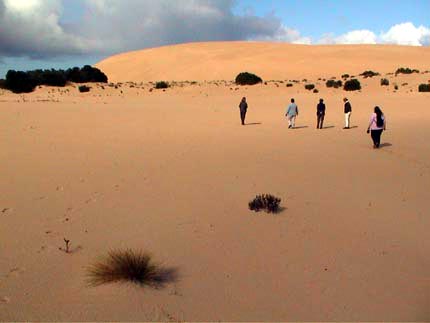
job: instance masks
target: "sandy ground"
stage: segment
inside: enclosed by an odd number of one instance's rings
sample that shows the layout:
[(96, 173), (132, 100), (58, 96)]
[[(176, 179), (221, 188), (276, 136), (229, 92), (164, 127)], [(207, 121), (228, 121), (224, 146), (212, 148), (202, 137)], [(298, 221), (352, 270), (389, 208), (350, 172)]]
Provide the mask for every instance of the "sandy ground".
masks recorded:
[[(362, 80), (363, 92), (348, 93), (353, 109), (352, 129), (343, 131), (343, 90), (326, 88), (323, 82), (315, 81), (321, 93), (307, 92), (300, 83), (290, 88), (279, 82), (248, 87), (208, 84), (189, 85), (164, 91), (123, 85), (118, 88), (93, 86), (91, 93), (81, 94), (73, 87), (58, 89), (43, 88), (27, 95), (0, 94), (1, 125), (0, 131), (0, 321), (239, 321), (430, 321), (430, 241), (427, 237), (429, 228), (430, 136), (429, 93), (417, 93), (416, 85), (426, 80), (430, 74), (415, 74), (396, 78), (401, 90), (379, 86), (379, 78)], [(160, 290), (117, 284), (91, 288), (85, 285), (86, 268), (113, 248), (134, 248), (150, 251), (156, 260), (179, 269), (180, 279)], [(374, 150), (369, 136), (365, 132), (370, 114), (376, 104), (386, 113), (388, 130), (383, 134), (381, 150)], [(246, 205), (259, 193), (272, 193), (282, 198), (283, 211), (276, 215), (250, 212)], [(289, 130), (283, 113), (291, 97), (295, 98), (300, 108), (297, 129)], [(321, 96), (327, 103), (326, 129), (315, 130), (315, 106)], [(241, 96), (246, 96), (250, 105), (246, 126), (240, 126), (238, 106)], [(58, 249), (64, 246), (63, 237), (71, 240), (72, 253), (66, 254)]]

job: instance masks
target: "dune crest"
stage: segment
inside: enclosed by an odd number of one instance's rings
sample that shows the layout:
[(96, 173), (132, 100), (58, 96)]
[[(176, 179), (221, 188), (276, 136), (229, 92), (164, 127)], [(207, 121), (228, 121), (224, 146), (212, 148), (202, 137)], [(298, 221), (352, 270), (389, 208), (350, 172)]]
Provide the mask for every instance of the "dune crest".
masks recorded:
[(339, 76), (345, 73), (356, 75), (370, 69), (383, 73), (395, 72), (398, 67), (409, 67), (423, 70), (430, 69), (430, 51), (430, 47), (421, 47), (386, 45), (302, 45), (274, 42), (219, 42), (191, 43), (147, 49), (119, 54), (101, 61), (95, 65), (106, 73), (112, 82), (121, 82), (132, 81), (136, 82), (164, 80), (175, 81), (193, 80), (197, 81), (210, 80), (233, 80), (238, 73), (245, 71), (250, 71), (259, 75), (265, 80), (280, 79), (309, 78)]

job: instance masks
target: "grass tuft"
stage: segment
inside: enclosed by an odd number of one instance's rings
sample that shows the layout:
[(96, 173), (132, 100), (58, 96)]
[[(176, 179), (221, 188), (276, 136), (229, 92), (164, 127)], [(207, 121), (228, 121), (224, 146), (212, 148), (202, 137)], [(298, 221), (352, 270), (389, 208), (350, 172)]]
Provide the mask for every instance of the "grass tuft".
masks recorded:
[(136, 284), (142, 286), (147, 286), (158, 289), (163, 287), (168, 283), (176, 281), (178, 277), (176, 268), (165, 268), (154, 262), (149, 254), (141, 251), (134, 251), (130, 249), (124, 250), (112, 250), (103, 258), (98, 262), (88, 268), (88, 285), (93, 287), (111, 283), (122, 282), (127, 282)]

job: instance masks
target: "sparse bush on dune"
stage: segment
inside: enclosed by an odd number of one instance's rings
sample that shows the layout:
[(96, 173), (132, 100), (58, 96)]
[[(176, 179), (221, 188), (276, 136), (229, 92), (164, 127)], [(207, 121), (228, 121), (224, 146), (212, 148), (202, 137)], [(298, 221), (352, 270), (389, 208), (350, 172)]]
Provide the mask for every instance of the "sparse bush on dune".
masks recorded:
[(344, 85), (344, 90), (346, 91), (350, 91), (361, 90), (361, 86), (360, 82), (356, 79), (350, 79), (352, 80), (347, 80)]
[(292, 83), (288, 83), (287, 82), (286, 87), (291, 87), (294, 85)]
[(315, 85), (313, 84), (306, 84), (305, 87), (306, 90), (313, 90), (315, 87)]
[(248, 204), (249, 209), (253, 211), (258, 212), (261, 210), (267, 211), (265, 212), (269, 213), (275, 213), (279, 212), (280, 208), (279, 205), (281, 201), (281, 199), (274, 196), (270, 194), (261, 194), (263, 195), (258, 195), (251, 201)]
[(382, 78), (380, 81), (380, 85), (383, 86), (388, 86), (389, 84), (389, 80), (385, 78)]
[(4, 79), (0, 79), (0, 89), (6, 89), (5, 80)]
[(340, 77), (343, 79), (349, 78), (351, 76), (348, 74), (344, 74)]
[(78, 87), (79, 92), (83, 93), (88, 92), (90, 91), (90, 87), (86, 86), (87, 85), (83, 85)]
[(109, 252), (107, 256), (103, 258), (98, 262), (88, 268), (87, 276), (87, 282), (89, 286), (98, 286), (104, 284), (120, 282), (127, 282), (136, 284), (142, 286), (148, 286), (154, 288), (161, 288), (167, 283), (176, 281), (178, 277), (176, 268), (165, 268), (154, 262), (149, 254), (141, 251), (134, 251), (130, 249), (124, 250), (116, 250)]
[(406, 68), (402, 67), (400, 68), (398, 68), (395, 73), (396, 77), (399, 74), (406, 74), (419, 73), (419, 70), (415, 69), (411, 69), (407, 67)]
[(158, 89), (164, 89), (169, 88), (169, 83), (164, 81), (160, 81), (155, 83), (155, 88)]
[(430, 92), (430, 84), (426, 84), (422, 83), (424, 84), (420, 84), (418, 88), (418, 92)]
[(342, 81), (340, 80), (336, 81), (336, 80), (331, 79), (327, 81), (326, 84), (327, 87), (331, 87), (338, 88), (342, 86)]
[(313, 91), (313, 93), (319, 93), (319, 90), (315, 88)]
[(260, 77), (254, 74), (247, 72), (244, 72), (240, 73), (236, 76), (235, 83), (239, 85), (254, 85), (260, 83), (264, 82), (263, 81)]
[(378, 72), (374, 72), (374, 71), (369, 70), (367, 71), (366, 71), (360, 74), (360, 76), (363, 76), (365, 78), (372, 77), (380, 75)]

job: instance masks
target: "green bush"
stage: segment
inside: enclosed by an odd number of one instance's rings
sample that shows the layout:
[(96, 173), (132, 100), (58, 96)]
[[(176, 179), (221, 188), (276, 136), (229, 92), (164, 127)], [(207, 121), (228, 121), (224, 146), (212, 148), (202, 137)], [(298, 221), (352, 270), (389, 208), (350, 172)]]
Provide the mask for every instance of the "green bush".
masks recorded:
[(388, 86), (389, 84), (389, 80), (385, 78), (382, 78), (380, 81), (381, 86)]
[(430, 92), (430, 84), (420, 84), (418, 88), (418, 92)]
[(348, 74), (344, 74), (340, 77), (343, 79), (349, 78), (351, 76)]
[(367, 71), (366, 71), (360, 74), (360, 76), (363, 76), (364, 78), (373, 77), (379, 75), (379, 73), (369, 70)]
[(402, 67), (396, 70), (395, 75), (402, 74), (406, 74), (419, 73), (419, 70), (415, 69), (411, 69), (407, 67), (406, 68)]
[(313, 90), (315, 87), (315, 85), (313, 84), (307, 84), (304, 86), (306, 90)]
[(344, 85), (344, 90), (346, 91), (350, 91), (361, 90), (361, 86), (360, 82), (356, 79), (350, 79), (352, 80), (347, 80)]
[(82, 85), (78, 87), (79, 91), (79, 92), (83, 93), (88, 92), (90, 91), (90, 87), (89, 87), (85, 85)]
[(239, 85), (254, 85), (260, 83), (264, 82), (263, 81), (260, 77), (254, 74), (247, 72), (243, 72), (238, 74), (235, 80), (235, 83)]
[(248, 204), (249, 209), (259, 213), (260, 210), (264, 210), (269, 213), (276, 213), (280, 211), (279, 205), (281, 201), (281, 199), (274, 196), (270, 194), (261, 194), (263, 195), (258, 195), (251, 201)]
[(336, 81), (336, 80), (331, 79), (327, 81), (326, 84), (327, 87), (331, 87), (338, 88), (342, 86), (342, 81), (340, 80)]
[(155, 87), (157, 89), (164, 89), (169, 88), (169, 83), (164, 81), (158, 81), (160, 82), (156, 82)]

